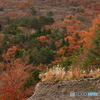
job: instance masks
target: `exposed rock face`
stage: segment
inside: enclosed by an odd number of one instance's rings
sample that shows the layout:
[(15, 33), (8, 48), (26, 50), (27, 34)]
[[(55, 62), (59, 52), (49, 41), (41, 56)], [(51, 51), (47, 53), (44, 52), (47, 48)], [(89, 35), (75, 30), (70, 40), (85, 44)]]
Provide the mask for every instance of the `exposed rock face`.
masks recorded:
[[(35, 89), (35, 90), (34, 94), (27, 100), (100, 100), (100, 78), (89, 78), (89, 79), (73, 80), (69, 81), (53, 82), (42, 82), (38, 83)], [(98, 92), (99, 94), (99, 96), (77, 96), (71, 97), (70, 94), (71, 91), (78, 92)]]

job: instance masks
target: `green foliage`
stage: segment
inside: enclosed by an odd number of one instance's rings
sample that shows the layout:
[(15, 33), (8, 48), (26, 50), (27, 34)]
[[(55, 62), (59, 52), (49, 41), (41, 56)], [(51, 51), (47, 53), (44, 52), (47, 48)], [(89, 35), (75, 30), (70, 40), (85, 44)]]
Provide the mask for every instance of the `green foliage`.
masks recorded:
[(56, 41), (58, 41), (64, 37), (65, 30), (64, 30), (61, 32), (60, 33), (58, 29), (57, 29), (53, 30), (53, 32), (51, 33), (51, 37)]
[(3, 40), (4, 41), (6, 42), (9, 41), (9, 36), (6, 34), (5, 33)]
[(34, 64), (39, 65), (40, 63), (45, 64), (47, 64), (54, 60), (54, 54), (52, 50), (51, 51), (50, 47), (45, 46), (47, 47), (42, 47), (40, 50), (35, 47), (32, 51), (30, 55), (30, 63), (36, 63)]
[(54, 23), (54, 19), (53, 18), (49, 16), (50, 17), (41, 16), (40, 15), (39, 20), (42, 25), (48, 25)]
[(68, 19), (70, 20), (74, 17), (71, 16), (70, 15)]
[(71, 10), (76, 12), (79, 13), (84, 13), (84, 9), (80, 8), (71, 8)]
[(26, 81), (26, 85), (25, 83), (24, 90), (25, 90), (31, 86), (36, 84), (36, 83), (40, 81), (40, 80), (39, 76), (40, 70), (36, 70), (38, 69), (34, 70), (31, 70), (29, 73), (33, 76), (31, 78), (27, 78)]
[(0, 11), (3, 11), (5, 9), (2, 7), (0, 7)]
[(93, 46), (90, 50), (89, 48), (89, 52), (87, 56), (87, 57), (82, 64), (84, 65), (82, 66), (95, 66), (96, 68), (100, 68), (100, 30), (98, 30), (97, 34), (94, 39), (93, 42)]
[(32, 38), (33, 39), (37, 37), (44, 36), (48, 35), (52, 33), (50, 29), (46, 30), (45, 29), (41, 30), (40, 29), (36, 31), (36, 33), (31, 34), (29, 38), (29, 40), (30, 42)]
[(23, 50), (19, 51), (17, 50), (15, 54), (15, 58), (22, 58), (24, 51)]
[(75, 36), (78, 40), (79, 39), (81, 38), (77, 32), (75, 35)]
[(76, 18), (78, 20), (83, 22), (84, 21), (86, 20), (82, 17), (80, 16)]
[[(29, 8), (29, 13), (26, 12), (27, 14), (18, 12), (13, 12), (6, 14), (5, 15), (9, 16), (13, 14), (17, 15), (18, 13), (18, 16), (12, 17), (6, 17), (6, 21), (4, 20), (2, 16), (1, 17), (2, 20), (0, 30), (1, 30), (0, 39), (0, 58), (1, 66), (4, 61), (4, 68), (7, 62), (3, 60), (4, 55), (6, 58), (6, 51), (10, 48), (17, 45), (21, 47), (14, 54), (14, 61), (18, 58), (25, 62), (26, 67), (32, 66), (30, 67), (36, 67), (29, 70), (25, 69), (25, 71), (29, 72), (32, 76), (24, 81), (26, 83), (23, 87), (23, 91), (28, 89), (31, 86), (35, 86), (40, 80), (38, 76), (41, 71), (39, 68), (43, 69), (44, 72), (46, 70), (44, 66), (48, 66), (52, 67), (54, 65), (59, 64), (60, 66), (57, 71), (57, 66), (55, 66), (55, 72), (59, 72), (59, 76), (63, 77), (62, 76), (60, 72), (62, 69), (62, 74), (69, 70), (73, 67), (73, 68), (80, 64), (83, 61), (82, 65), (83, 69), (87, 70), (92, 66), (96, 68), (100, 68), (100, 27), (98, 28), (96, 37), (93, 41), (93, 44), (89, 50), (87, 57), (83, 57), (86, 56), (82, 51), (84, 51), (85, 46), (84, 45), (86, 39), (84, 33), (87, 33), (88, 28), (91, 24), (92, 23), (88, 23), (88, 25), (84, 26), (84, 25), (89, 18), (93, 18), (95, 17), (91, 15), (95, 11), (92, 12), (88, 9), (87, 13), (85, 15), (85, 10), (79, 7), (78, 6), (80, 3), (76, 0), (67, 0), (70, 1), (66, 4), (73, 6), (73, 8), (67, 7), (66, 14), (70, 15), (68, 19), (67, 15), (66, 18), (60, 18), (56, 19), (56, 23), (54, 23), (54, 14), (52, 11), (48, 11), (47, 16), (35, 16), (38, 15), (36, 9), (33, 7), (30, 8), (26, 3), (24, 6), (27, 5)], [(48, 76), (48, 78), (50, 78), (52, 72), (53, 80), (55, 77), (55, 73), (54, 74), (52, 69)], [(32, 15), (28, 17), (18, 17), (22, 14), (25, 15), (30, 14), (28, 15)], [(43, 29), (45, 25), (46, 25), (52, 28), (50, 29)], [(0, 7), (0, 11), (3, 15), (2, 11), (5, 9), (3, 7)], [(32, 29), (36, 31), (32, 35), (30, 31), (32, 30)], [(10, 54), (14, 53), (11, 50), (11, 52), (12, 53), (8, 52), (9, 56)], [(62, 4), (59, 1), (57, 5)], [(51, 4), (55, 4), (54, 0)], [(25, 11), (25, 9), (23, 9), (23, 7), (20, 8)], [(41, 9), (46, 9), (44, 8), (38, 7)], [(91, 9), (94, 10), (94, 7)], [(95, 9), (98, 10), (98, 7)], [(42, 40), (45, 39), (45, 42)], [(63, 69), (65, 70), (63, 72), (62, 68)], [(69, 37), (67, 40), (67, 36)], [(60, 80), (59, 78), (58, 76), (58, 80)], [(29, 34), (25, 34), (28, 33), (29, 31)], [(76, 20), (73, 19), (76, 18)], [(48, 73), (44, 74), (47, 75), (47, 74)], [(43, 1), (45, 0), (40, 0)], [(60, 1), (62, 0), (57, 0)], [(88, 7), (89, 9), (89, 4)], [(97, 10), (96, 13), (98, 12)], [(86, 35), (89, 36), (88, 34)], [(45, 37), (40, 37), (43, 36)]]
[(11, 44), (16, 45), (20, 43), (20, 38), (16, 36), (12, 36), (9, 41)]
[(32, 74), (33, 79), (34, 77), (34, 82), (36, 82), (40, 81), (40, 78), (37, 76), (39, 76), (40, 70), (31, 70), (30, 74), (31, 72)]
[(16, 34), (21, 32), (17, 27), (17, 25), (13, 23), (14, 24), (9, 24), (8, 27), (7, 26), (3, 32), (5, 34), (9, 34), (16, 35)]
[(65, 68), (66, 71), (69, 70), (71, 65), (72, 65), (73, 61), (70, 56), (69, 58), (67, 58), (63, 61), (60, 62), (60, 65)]
[(19, 38), (22, 43), (26, 42), (27, 40), (27, 36), (23, 33), (18, 33), (16, 36)]
[(47, 16), (53, 16), (54, 15), (52, 11), (49, 11), (47, 14)]
[[(8, 28), (9, 27), (8, 29), (12, 30), (10, 29), (16, 27), (20, 26), (30, 28), (41, 29), (44, 25), (48, 25), (53, 23), (54, 21), (55, 20), (51, 17), (41, 16), (39, 18), (35, 17), (30, 17), (32, 18), (26, 17), (22, 17), (17, 19), (9, 20), (11, 19), (7, 18), (9, 24)], [(13, 32), (12, 34), (14, 34)]]
[(0, 62), (2, 62), (3, 61), (2, 56), (2, 51), (0, 49)]
[(31, 14), (34, 15), (35, 15), (37, 11), (36, 11), (34, 7), (29, 8), (31, 9)]
[(3, 50), (7, 50), (9, 47), (9, 45), (7, 45), (7, 41), (8, 43), (10, 39), (9, 40), (9, 35), (5, 34), (3, 40), (1, 42), (1, 46), (0, 44), (1, 48), (0, 48), (3, 52)]
[(69, 40), (67, 38), (66, 42), (63, 38), (62, 45), (62, 46), (66, 45), (67, 46), (71, 45), (69, 44)]
[(16, 45), (20, 43), (23, 43), (28, 40), (26, 39), (27, 37), (22, 33), (20, 33), (16, 35), (10, 37), (9, 42), (14, 45)]

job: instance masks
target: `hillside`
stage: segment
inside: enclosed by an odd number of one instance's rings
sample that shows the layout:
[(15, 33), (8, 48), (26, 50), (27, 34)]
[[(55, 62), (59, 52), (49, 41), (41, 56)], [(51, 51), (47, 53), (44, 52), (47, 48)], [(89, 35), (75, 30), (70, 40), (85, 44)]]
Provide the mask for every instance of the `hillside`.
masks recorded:
[(66, 82), (70, 80), (78, 80), (86, 78), (100, 78), (100, 6), (100, 0), (0, 0), (0, 100), (25, 100), (31, 96), (35, 87), (40, 81), (45, 82), (60, 82), (65, 80)]

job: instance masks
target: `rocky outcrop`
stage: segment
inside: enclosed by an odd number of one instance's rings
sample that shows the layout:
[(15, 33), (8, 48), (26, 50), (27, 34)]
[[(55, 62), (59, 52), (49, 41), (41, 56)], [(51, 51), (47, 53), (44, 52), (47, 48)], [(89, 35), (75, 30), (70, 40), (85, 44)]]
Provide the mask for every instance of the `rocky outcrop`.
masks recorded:
[[(88, 79), (72, 80), (68, 81), (52, 82), (42, 82), (38, 83), (35, 89), (35, 90), (34, 94), (27, 100), (100, 100), (100, 78), (88, 78)], [(99, 96), (75, 96), (71, 97), (70, 94), (71, 91), (78, 92), (98, 92)]]

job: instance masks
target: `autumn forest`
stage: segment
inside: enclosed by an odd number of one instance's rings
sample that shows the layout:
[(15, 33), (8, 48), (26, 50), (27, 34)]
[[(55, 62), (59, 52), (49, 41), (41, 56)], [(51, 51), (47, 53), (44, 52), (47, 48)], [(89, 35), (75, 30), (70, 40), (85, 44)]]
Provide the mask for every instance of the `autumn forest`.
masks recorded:
[(68, 80), (84, 78), (89, 78), (100, 77), (100, 0), (0, 0), (0, 100), (27, 100), (33, 93), (35, 87), (38, 82), (43, 81), (55, 81), (57, 82), (61, 80)]

